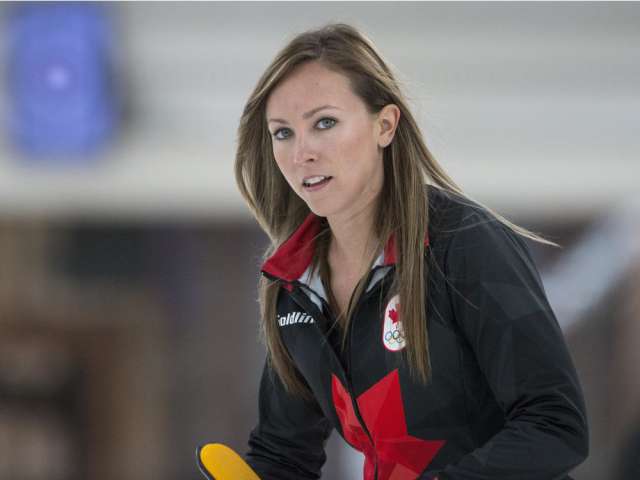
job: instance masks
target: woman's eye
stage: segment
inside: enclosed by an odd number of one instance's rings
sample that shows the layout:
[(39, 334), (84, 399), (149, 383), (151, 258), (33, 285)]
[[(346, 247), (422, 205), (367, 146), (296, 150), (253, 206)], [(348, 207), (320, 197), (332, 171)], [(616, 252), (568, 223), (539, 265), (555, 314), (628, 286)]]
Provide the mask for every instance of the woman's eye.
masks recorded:
[(282, 132), (287, 132), (290, 130), (286, 128), (281, 128), (272, 134), (273, 136), (274, 137), (279, 140), (282, 140), (288, 137), (289, 136), (288, 132), (284, 137), (280, 135), (278, 135)]
[[(325, 130), (330, 128), (334, 126), (338, 121), (330, 117), (326, 117), (319, 120), (316, 125), (319, 126), (319, 130)], [(278, 140), (284, 140), (290, 137), (291, 133), (289, 128), (280, 128), (271, 135)]]
[(325, 127), (321, 127), (321, 129), (326, 129), (331, 128), (334, 124), (335, 126), (336, 121), (335, 119), (326, 117), (327, 118), (323, 118), (318, 121), (317, 125), (325, 125)]

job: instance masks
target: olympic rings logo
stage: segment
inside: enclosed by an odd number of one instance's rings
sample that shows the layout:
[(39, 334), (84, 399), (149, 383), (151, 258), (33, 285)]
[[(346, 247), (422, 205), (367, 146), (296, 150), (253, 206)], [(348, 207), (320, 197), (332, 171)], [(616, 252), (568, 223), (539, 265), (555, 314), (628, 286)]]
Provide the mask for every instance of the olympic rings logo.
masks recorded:
[(399, 328), (395, 330), (391, 331), (387, 331), (385, 334), (385, 340), (390, 343), (393, 344), (394, 342), (400, 344), (404, 342), (405, 340), (405, 336), (403, 331)]
[(406, 345), (406, 339), (400, 315), (400, 299), (398, 295), (395, 295), (388, 303), (384, 312), (381, 340), (387, 350), (394, 352), (402, 350)]

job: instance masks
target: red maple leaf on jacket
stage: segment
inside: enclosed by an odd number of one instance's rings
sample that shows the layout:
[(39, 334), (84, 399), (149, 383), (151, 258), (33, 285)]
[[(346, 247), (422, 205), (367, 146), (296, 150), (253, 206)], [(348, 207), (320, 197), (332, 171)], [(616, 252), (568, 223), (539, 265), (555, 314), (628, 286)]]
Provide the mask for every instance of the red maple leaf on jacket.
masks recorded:
[(336, 376), (332, 374), (332, 394), (334, 403), (342, 428), (345, 439), (355, 448), (363, 452), (365, 456), (363, 480), (374, 480), (376, 463), (378, 467), (378, 480), (415, 480), (426, 468), (445, 443), (445, 440), (424, 440), (408, 434), (397, 369), (384, 377), (357, 398), (356, 402), (365, 424), (371, 435), (373, 443), (362, 428), (355, 414), (350, 395)]
[(391, 309), (389, 312), (389, 316), (391, 319), (393, 324), (397, 323), (399, 319), (399, 312), (395, 309), (400, 307), (398, 306), (401, 304), (396, 304), (396, 308)]

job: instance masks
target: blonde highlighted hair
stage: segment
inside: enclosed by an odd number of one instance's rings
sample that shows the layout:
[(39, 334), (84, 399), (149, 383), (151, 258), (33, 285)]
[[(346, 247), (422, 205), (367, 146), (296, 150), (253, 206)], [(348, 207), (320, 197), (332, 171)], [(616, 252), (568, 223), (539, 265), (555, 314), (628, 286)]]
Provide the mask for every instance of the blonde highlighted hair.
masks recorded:
[[(380, 251), (391, 236), (395, 234), (396, 260), (395, 277), (391, 289), (403, 299), (413, 299), (401, 302), (400, 311), (406, 336), (406, 357), (411, 373), (423, 382), (428, 382), (431, 374), (425, 306), (427, 278), (424, 257), (424, 240), (429, 221), (429, 210), (424, 188), (425, 182), (471, 200), (446, 173), (429, 151), (394, 74), (368, 37), (353, 26), (342, 23), (334, 23), (297, 35), (279, 52), (258, 81), (245, 106), (240, 120), (235, 167), (236, 182), (240, 191), (260, 226), (270, 238), (270, 245), (263, 255), (266, 260), (295, 231), (310, 212), (306, 204), (290, 187), (281, 173), (274, 159), (270, 135), (266, 122), (266, 103), (273, 89), (297, 67), (306, 62), (314, 61), (347, 77), (353, 92), (364, 102), (370, 113), (378, 113), (385, 105), (394, 104), (400, 109), (400, 117), (393, 140), (383, 151), (384, 183), (377, 204), (374, 226), (379, 243), (375, 251)], [(259, 297), (262, 334), (267, 346), (268, 360), (289, 391), (304, 395), (309, 394), (282, 342), (276, 320), (276, 304), (280, 284), (262, 276), (259, 281)], [(314, 266), (327, 273), (326, 253), (329, 236), (325, 227), (317, 239)], [(530, 239), (552, 245), (556, 244), (512, 223), (481, 203), (473, 200), (515, 232)], [(354, 306), (366, 286), (359, 282), (343, 321), (343, 341), (346, 335)]]

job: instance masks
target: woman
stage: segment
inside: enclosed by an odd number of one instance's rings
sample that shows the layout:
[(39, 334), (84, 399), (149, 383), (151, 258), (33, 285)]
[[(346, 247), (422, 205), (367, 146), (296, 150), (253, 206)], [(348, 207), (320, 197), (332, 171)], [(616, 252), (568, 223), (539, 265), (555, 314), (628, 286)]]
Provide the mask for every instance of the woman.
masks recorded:
[(259, 423), (251, 433), (246, 460), (263, 479), (316, 479), (326, 458), (323, 447), (332, 429), (365, 455), (363, 479), (560, 479), (588, 456), (588, 432), (582, 392), (570, 355), (523, 237), (551, 244), (466, 197), (432, 157), (393, 75), (369, 39), (348, 24), (333, 24), (296, 36), (274, 59), (249, 97), (240, 122), (235, 172), (238, 186), (258, 222), (271, 239), (260, 278), (261, 325), (268, 351), (260, 389)]

